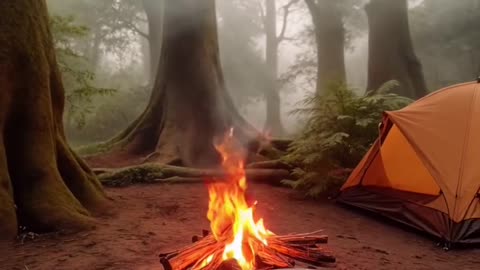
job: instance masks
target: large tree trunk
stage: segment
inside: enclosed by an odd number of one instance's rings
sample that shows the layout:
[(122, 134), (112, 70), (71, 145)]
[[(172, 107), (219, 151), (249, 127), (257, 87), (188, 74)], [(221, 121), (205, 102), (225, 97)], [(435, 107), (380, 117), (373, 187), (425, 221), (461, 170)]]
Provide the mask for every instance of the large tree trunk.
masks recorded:
[(278, 47), (279, 43), (277, 35), (277, 28), (276, 17), (277, 13), (275, 1), (265, 0), (266, 9), (265, 16), (266, 47), (266, 64), (268, 79), (268, 84), (265, 90), (266, 113), (265, 130), (267, 132), (274, 136), (281, 136), (285, 134), (285, 131), (281, 121), (280, 102), (281, 103), (278, 86)]
[[(130, 125), (126, 130), (106, 144), (111, 150), (109, 155), (123, 153), (130, 157), (133, 163), (152, 161), (167, 163), (178, 159), (185, 165), (196, 167), (211, 167), (219, 164), (219, 156), (213, 144), (215, 138), (222, 136), (230, 127), (234, 127), (235, 135), (242, 143), (246, 143), (259, 134), (239, 115), (226, 91), (222, 71), (220, 66), (216, 19), (215, 0), (200, 1), (196, 0), (178, 0), (174, 1), (165, 1), (163, 40), (159, 65), (155, 83), (148, 106), (141, 116)], [(103, 166), (102, 161), (106, 156), (90, 158), (91, 163)], [(146, 160), (141, 158), (147, 156)]]
[(311, 14), (314, 27), (315, 37), (317, 49), (317, 84), (316, 89), (318, 94), (324, 93), (331, 84), (346, 83), (346, 74), (344, 50), (345, 46), (345, 31), (341, 12), (338, 1), (324, 0), (305, 0)]
[(148, 35), (150, 58), (150, 84), (153, 85), (156, 77), (159, 60), (160, 56), (161, 48), (162, 29), (163, 21), (162, 19), (163, 15), (163, 10), (164, 0), (143, 0), (143, 5), (145, 13), (147, 18), (148, 28)]
[(45, 1), (31, 0), (17, 0), (13, 1), (0, 1), (0, 164), (0, 238), (13, 239), (17, 232), (18, 224), (33, 230), (74, 230), (90, 227), (92, 220), (90, 214), (105, 206), (106, 198), (99, 182), (82, 160), (78, 158), (66, 143), (62, 122), (62, 116), (64, 104), (64, 92), (60, 74), (56, 62), (52, 36), (48, 27), (48, 15)]
[(369, 22), (369, 53), (368, 76), (368, 86), (367, 90), (376, 90), (384, 83), (391, 80), (396, 80), (401, 84), (392, 92), (408, 97), (416, 99), (421, 97), (427, 94), (427, 89), (420, 61), (415, 54), (410, 33), (408, 14), (408, 5), (407, 0), (373, 0), (365, 7)]

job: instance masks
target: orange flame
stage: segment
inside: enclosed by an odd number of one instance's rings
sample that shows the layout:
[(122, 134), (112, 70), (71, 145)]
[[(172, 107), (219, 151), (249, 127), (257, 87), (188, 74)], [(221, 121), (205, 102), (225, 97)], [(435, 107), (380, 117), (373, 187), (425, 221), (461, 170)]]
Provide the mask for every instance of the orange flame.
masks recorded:
[[(207, 215), (210, 222), (211, 230), (215, 238), (219, 242), (225, 242), (225, 245), (222, 257), (223, 261), (235, 259), (242, 270), (251, 270), (255, 269), (255, 254), (259, 247), (268, 245), (267, 236), (274, 234), (266, 229), (262, 219), (255, 222), (253, 215), (255, 203), (254, 206), (249, 206), (245, 196), (247, 184), (242, 153), (235, 146), (233, 135), (233, 129), (224, 138), (223, 142), (215, 146), (217, 150), (221, 155), (223, 159), (222, 164), (229, 178), (224, 181), (211, 184), (208, 186), (209, 196), (209, 209)], [(203, 267), (207, 266), (212, 261), (212, 257), (210, 257), (201, 263)]]

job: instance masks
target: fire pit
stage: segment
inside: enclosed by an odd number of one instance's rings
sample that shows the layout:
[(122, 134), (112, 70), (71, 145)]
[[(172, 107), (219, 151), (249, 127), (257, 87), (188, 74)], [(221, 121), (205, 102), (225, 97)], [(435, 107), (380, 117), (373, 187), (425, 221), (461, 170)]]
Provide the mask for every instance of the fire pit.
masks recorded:
[(242, 152), (233, 139), (233, 130), (231, 130), (216, 147), (223, 158), (223, 167), (229, 175), (228, 179), (213, 182), (208, 184), (209, 198), (209, 209), (207, 215), (210, 222), (211, 232), (205, 230), (201, 236), (193, 236), (191, 245), (181, 249), (164, 254), (160, 254), (160, 261), (165, 270), (231, 270), (251, 270), (302, 267), (306, 268), (332, 266), (335, 262), (335, 257), (322, 245), (328, 242), (328, 237), (317, 232), (279, 236), (265, 228), (263, 219), (254, 220), (254, 213), (256, 202), (252, 205), (248, 204), (245, 195), (247, 188)]

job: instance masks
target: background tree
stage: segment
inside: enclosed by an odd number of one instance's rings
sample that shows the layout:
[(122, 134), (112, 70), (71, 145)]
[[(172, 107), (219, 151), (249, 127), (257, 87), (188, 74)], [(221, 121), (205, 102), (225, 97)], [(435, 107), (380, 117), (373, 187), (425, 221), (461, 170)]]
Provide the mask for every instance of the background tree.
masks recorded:
[[(148, 32), (147, 19), (141, 1), (127, 1), (113, 0), (103, 1), (81, 0), (47, 0), (51, 18), (52, 33), (54, 37), (59, 66), (64, 82), (66, 95), (65, 132), (67, 137), (74, 146), (107, 139), (125, 127), (125, 123), (133, 120), (142, 112), (141, 107), (147, 102), (149, 94), (148, 82), (150, 66), (148, 61), (143, 61), (149, 57)], [(143, 51), (138, 49), (141, 43), (145, 44)]]
[(423, 74), (422, 67), (420, 62), (415, 54), (411, 36), (408, 15), (408, 5), (407, 0), (371, 0), (365, 8), (368, 17), (369, 27), (369, 46), (368, 83), (367, 90), (378, 89), (384, 83), (391, 80), (397, 80), (400, 85), (394, 92), (400, 95), (416, 99), (422, 97), (427, 93), (427, 89)]
[(90, 214), (102, 209), (106, 202), (106, 198), (99, 183), (83, 161), (71, 150), (66, 141), (63, 130), (62, 117), (64, 102), (64, 92), (60, 73), (57, 65), (52, 36), (49, 29), (49, 21), (45, 2), (33, 0), (0, 1), (0, 42), (2, 46), (0, 50), (0, 219), (0, 238), (14, 238), (19, 224), (26, 226), (30, 229), (45, 230), (75, 230), (91, 226)]
[(65, 118), (65, 124), (68, 126), (74, 126), (81, 128), (86, 124), (86, 120), (91, 111), (93, 104), (93, 100), (98, 96), (110, 96), (116, 91), (113, 89), (95, 87), (95, 74), (89, 70), (89, 63), (87, 57), (83, 55), (74, 46), (76, 41), (80, 40), (89, 34), (86, 27), (74, 24), (74, 17), (63, 17), (54, 15), (50, 17), (50, 27), (52, 32), (59, 69), (62, 75), (62, 80), (65, 86), (66, 109)]
[(142, 2), (144, 11), (146, 15), (148, 26), (148, 35), (144, 34), (141, 30), (137, 30), (142, 36), (146, 37), (149, 43), (149, 50), (150, 54), (148, 58), (151, 61), (149, 62), (150, 68), (150, 85), (153, 85), (156, 74), (159, 61), (160, 53), (161, 49), (162, 25), (163, 3), (165, 1), (159, 0), (143, 0)]
[(344, 53), (346, 39), (342, 11), (340, 5), (343, 4), (339, 1), (323, 0), (305, 0), (311, 15), (314, 28), (317, 52), (317, 84), (316, 89), (317, 93), (323, 93), (328, 88), (328, 84), (333, 83), (341, 83), (346, 82), (345, 59)]
[(101, 67), (103, 56), (108, 53), (115, 55), (121, 59), (125, 59), (129, 52), (130, 47), (135, 36), (139, 32), (133, 27), (139, 25), (138, 20), (142, 19), (139, 15), (142, 9), (141, 2), (137, 1), (130, 1), (108, 0), (104, 1), (84, 0), (48, 0), (48, 4), (51, 10), (51, 15), (73, 16), (75, 19), (75, 24), (84, 26), (88, 31), (86, 38), (81, 40), (77, 40), (74, 44), (75, 49), (89, 60), (91, 69), (93, 73), (97, 74)]
[(274, 136), (283, 136), (285, 132), (281, 119), (281, 102), (279, 93), (278, 74), (278, 51), (280, 43), (285, 40), (285, 35), (287, 27), (290, 10), (291, 7), (299, 1), (297, 0), (290, 0), (283, 8), (283, 22), (280, 29), (281, 29), (279, 35), (277, 32), (277, 8), (276, 1), (269, 0), (265, 0), (265, 13), (262, 12), (262, 18), (264, 22), (264, 27), (266, 39), (266, 45), (265, 52), (266, 58), (267, 80), (268, 84), (265, 90), (266, 114), (266, 118), (264, 130)]
[(411, 9), (412, 35), (416, 45), (416, 51), (422, 60), (426, 80), (430, 90), (438, 89), (449, 85), (472, 80), (480, 74), (480, 33), (474, 26), (480, 24), (480, 0), (449, 1), (447, 0), (424, 0), (421, 4)]
[[(312, 90), (319, 94), (323, 94), (327, 89), (331, 88), (330, 84), (340, 85), (347, 82), (346, 67), (346, 53), (353, 52), (358, 49), (359, 41), (368, 31), (364, 12), (361, 11), (361, 7), (365, 4), (366, 0), (341, 0), (337, 1), (319, 0), (306, 0), (301, 2), (299, 12), (304, 17), (311, 17), (310, 22), (305, 24), (306, 25), (296, 34), (294, 44), (301, 50), (297, 55), (294, 63), (289, 67), (287, 71), (282, 77), (282, 83), (294, 89), (311, 91)], [(355, 72), (348, 82), (350, 84), (358, 84), (357, 80), (359, 71)], [(355, 61), (354, 65), (359, 65)]]

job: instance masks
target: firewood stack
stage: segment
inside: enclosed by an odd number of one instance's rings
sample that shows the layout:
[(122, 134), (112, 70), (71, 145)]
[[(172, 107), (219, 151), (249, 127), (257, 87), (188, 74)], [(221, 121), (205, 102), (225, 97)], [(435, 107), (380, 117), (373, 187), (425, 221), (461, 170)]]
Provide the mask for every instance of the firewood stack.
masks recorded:
[[(275, 235), (267, 237), (268, 245), (266, 246), (259, 242), (256, 245), (255, 263), (257, 270), (270, 269), (281, 269), (299, 267), (314, 269), (317, 267), (333, 267), (336, 260), (334, 256), (322, 245), (328, 243), (328, 236), (319, 234), (319, 232), (314, 232), (303, 234), (295, 234), (280, 236)], [(179, 250), (159, 255), (161, 263), (166, 270), (242, 270), (235, 261), (223, 261), (222, 256), (224, 249), (225, 243), (221, 241), (217, 241), (208, 231), (203, 231), (203, 235), (191, 237), (193, 244)]]

